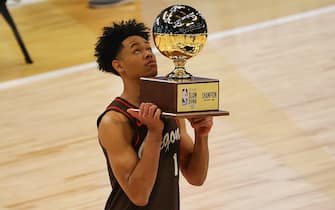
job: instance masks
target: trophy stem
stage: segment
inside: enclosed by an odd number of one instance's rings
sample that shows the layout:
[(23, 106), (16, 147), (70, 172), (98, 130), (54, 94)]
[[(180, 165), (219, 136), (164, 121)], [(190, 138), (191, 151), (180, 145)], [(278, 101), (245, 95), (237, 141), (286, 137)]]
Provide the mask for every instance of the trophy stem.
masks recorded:
[(187, 72), (185, 68), (186, 60), (185, 58), (176, 57), (174, 58), (173, 59), (175, 67), (173, 71), (168, 74), (167, 77), (170, 79), (191, 79), (192, 76), (191, 73)]

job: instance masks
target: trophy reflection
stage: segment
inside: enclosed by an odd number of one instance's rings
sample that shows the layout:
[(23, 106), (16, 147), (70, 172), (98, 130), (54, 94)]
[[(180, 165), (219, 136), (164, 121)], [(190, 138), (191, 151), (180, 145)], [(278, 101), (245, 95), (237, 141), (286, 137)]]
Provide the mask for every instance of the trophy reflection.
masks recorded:
[(141, 77), (141, 85), (140, 98), (141, 102), (151, 102), (156, 104), (163, 110), (163, 115), (175, 117), (179, 117), (205, 115), (212, 115), (216, 116), (223, 115), (229, 115), (230, 112), (219, 110), (219, 81), (215, 79), (196, 77), (185, 69), (185, 65), (187, 60), (199, 54), (207, 39), (207, 25), (205, 20), (197, 10), (187, 5), (173, 5), (163, 10), (156, 18), (153, 25), (153, 35), (154, 43), (160, 53), (172, 60), (173, 60), (175, 68), (167, 75), (150, 78)]
[(206, 41), (207, 37), (207, 33), (195, 34), (171, 34), (155, 33), (155, 31), (153, 35), (155, 44), (160, 53), (173, 60), (175, 67), (175, 69), (167, 75), (168, 78), (173, 79), (189, 79), (192, 77), (191, 73), (186, 71), (185, 66), (187, 59), (193, 57), (198, 54), (203, 47)]

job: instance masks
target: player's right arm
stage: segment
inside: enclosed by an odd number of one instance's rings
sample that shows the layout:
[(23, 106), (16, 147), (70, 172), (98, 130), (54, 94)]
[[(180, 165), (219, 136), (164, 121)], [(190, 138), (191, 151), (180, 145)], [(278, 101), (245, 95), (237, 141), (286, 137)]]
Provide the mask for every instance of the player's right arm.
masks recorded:
[(99, 138), (103, 147), (106, 149), (110, 164), (115, 177), (128, 197), (135, 205), (142, 206), (147, 204), (156, 179), (158, 168), (163, 125), (159, 118), (160, 114), (160, 110), (155, 106), (148, 105), (142, 109), (142, 115), (131, 113), (131, 114), (136, 115), (144, 123), (148, 125), (148, 131), (142, 153), (141, 159), (139, 159), (137, 154), (131, 144), (134, 132), (128, 120), (124, 115), (117, 112), (111, 111), (105, 114), (98, 128)]

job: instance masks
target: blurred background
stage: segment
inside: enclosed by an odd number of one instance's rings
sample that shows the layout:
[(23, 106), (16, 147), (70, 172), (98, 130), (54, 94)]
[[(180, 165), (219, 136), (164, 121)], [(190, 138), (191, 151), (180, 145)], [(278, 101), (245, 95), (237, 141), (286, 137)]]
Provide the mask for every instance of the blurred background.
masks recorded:
[[(119, 78), (97, 71), (94, 55), (94, 45), (103, 28), (116, 21), (132, 18), (143, 21), (150, 29), (155, 17), (165, 8), (174, 4), (187, 4), (199, 10), (207, 21), (209, 33), (206, 45), (199, 55), (189, 60), (186, 67), (195, 75), (220, 79), (220, 108), (231, 112), (230, 117), (217, 117), (210, 138), (210, 166), (207, 180), (203, 187), (191, 187), (181, 177), (181, 209), (186, 210), (261, 210), (335, 210), (335, 204), (335, 110), (335, 0), (254, 0), (250, 1), (236, 0), (187, 0), (183, 1), (167, 0), (136, 0), (128, 4), (96, 9), (89, 8), (87, 0), (13, 0), (6, 3), (34, 63), (27, 64), (9, 26), (1, 16), (0, 23), (0, 210), (42, 209), (103, 209), (110, 189), (105, 160), (97, 140), (96, 119), (114, 97), (122, 91), (122, 84)], [(174, 63), (158, 53), (159, 74), (163, 75), (171, 71)]]

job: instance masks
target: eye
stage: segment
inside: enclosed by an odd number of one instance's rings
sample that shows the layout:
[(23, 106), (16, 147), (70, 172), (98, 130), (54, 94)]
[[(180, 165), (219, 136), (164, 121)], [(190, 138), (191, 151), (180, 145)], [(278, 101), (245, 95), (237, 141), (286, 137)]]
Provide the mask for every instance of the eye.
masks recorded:
[(139, 54), (140, 52), (140, 50), (139, 49), (135, 49), (133, 52), (133, 54)]
[(146, 49), (148, 50), (146, 51), (152, 52), (152, 48), (150, 47)]

